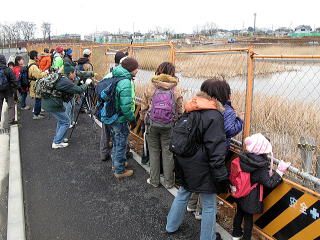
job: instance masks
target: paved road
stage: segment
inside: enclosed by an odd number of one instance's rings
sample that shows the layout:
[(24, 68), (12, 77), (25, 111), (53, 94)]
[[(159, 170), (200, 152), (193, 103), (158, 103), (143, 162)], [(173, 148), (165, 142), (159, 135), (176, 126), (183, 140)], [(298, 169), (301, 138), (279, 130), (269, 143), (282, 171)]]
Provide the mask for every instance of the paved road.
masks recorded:
[(178, 234), (169, 236), (165, 232), (166, 217), (174, 197), (163, 187), (156, 189), (146, 183), (147, 175), (144, 169), (134, 161), (130, 161), (130, 167), (135, 170), (135, 175), (129, 179), (118, 180), (113, 177), (110, 161), (105, 163), (100, 161), (98, 152), (99, 134), (97, 127), (88, 121), (88, 117), (84, 115), (81, 116), (69, 148), (58, 150), (50, 149), (56, 123), (51, 119), (36, 121), (31, 120), (32, 115), (30, 111), (22, 113), (20, 136), (24, 189), (26, 222), (28, 240), (49, 240), (53, 239), (76, 240), (129, 240), (199, 239), (198, 231), (201, 224), (188, 214), (182, 226), (182, 231)]

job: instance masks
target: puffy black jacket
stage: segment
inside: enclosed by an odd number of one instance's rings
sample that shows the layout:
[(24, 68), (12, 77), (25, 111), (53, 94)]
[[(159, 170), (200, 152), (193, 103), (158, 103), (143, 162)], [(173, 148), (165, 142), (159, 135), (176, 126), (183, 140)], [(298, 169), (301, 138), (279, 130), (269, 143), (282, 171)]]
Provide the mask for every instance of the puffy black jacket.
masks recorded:
[(4, 69), (4, 73), (8, 80), (9, 84), (8, 89), (12, 89), (13, 90), (18, 87), (18, 83), (15, 76), (14, 72), (8, 67), (7, 67), (6, 63), (6, 59), (4, 55), (0, 55), (0, 69)]
[(270, 163), (266, 155), (257, 155), (250, 153), (241, 153), (240, 156), (240, 165), (242, 170), (250, 173), (251, 183), (253, 185), (258, 182), (258, 186), (251, 191), (250, 194), (245, 197), (237, 199), (238, 206), (245, 212), (252, 214), (258, 214), (263, 212), (263, 202), (260, 202), (260, 188), (259, 184), (261, 184), (266, 188), (270, 188), (270, 189), (274, 188), (280, 184), (282, 180), (281, 176), (277, 173), (275, 171), (271, 177), (269, 175), (269, 167)]
[(227, 179), (228, 179), (228, 174), (225, 165), (226, 138), (224, 130), (224, 122), (223, 115), (217, 110), (201, 110), (201, 122), (198, 127), (202, 135), (203, 142), (201, 147), (193, 157), (185, 157), (175, 156), (175, 166), (176, 180), (177, 184), (182, 186), (188, 191), (196, 193), (204, 193), (211, 194), (220, 192), (221, 185), (218, 183)]

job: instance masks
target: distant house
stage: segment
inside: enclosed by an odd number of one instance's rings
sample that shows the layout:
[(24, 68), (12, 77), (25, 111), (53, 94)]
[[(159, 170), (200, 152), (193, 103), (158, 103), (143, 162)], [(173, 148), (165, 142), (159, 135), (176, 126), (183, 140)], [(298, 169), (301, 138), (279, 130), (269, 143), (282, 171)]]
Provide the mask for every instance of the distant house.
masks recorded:
[(310, 33), (312, 30), (311, 26), (307, 25), (301, 25), (297, 27), (296, 27), (294, 31), (296, 33)]
[(316, 27), (315, 32), (317, 32), (319, 33), (320, 31), (320, 27), (318, 28), (317, 29)]

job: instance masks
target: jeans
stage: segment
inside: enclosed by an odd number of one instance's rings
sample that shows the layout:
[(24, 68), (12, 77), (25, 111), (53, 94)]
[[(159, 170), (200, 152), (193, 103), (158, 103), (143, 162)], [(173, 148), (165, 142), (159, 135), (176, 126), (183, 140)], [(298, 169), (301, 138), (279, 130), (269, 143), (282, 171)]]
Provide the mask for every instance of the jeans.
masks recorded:
[(63, 104), (66, 110), (66, 112), (70, 120), (69, 127), (72, 123), (72, 103), (71, 101), (67, 103), (65, 101)]
[(57, 144), (62, 143), (65, 136), (69, 128), (70, 120), (66, 112), (51, 112), (52, 116), (57, 120), (57, 124), (55, 136), (53, 140), (54, 143)]
[(202, 208), (200, 196), (198, 193), (192, 193), (191, 197), (190, 198), (188, 203), (188, 207), (192, 209), (196, 209), (196, 212), (201, 213), (202, 213)]
[(41, 98), (35, 98), (35, 101), (33, 113), (36, 117), (37, 116), (40, 114), (41, 110)]
[[(216, 222), (216, 194), (208, 194), (200, 193), (203, 208), (202, 215), (201, 225), (200, 240), (215, 240), (216, 238), (215, 226)], [(186, 209), (191, 193), (180, 186), (178, 193), (173, 202), (169, 213), (167, 217), (167, 221), (166, 230), (168, 232), (173, 232), (177, 231), (183, 220)]]
[(126, 151), (128, 142), (128, 137), (130, 132), (127, 123), (120, 123), (114, 122), (113, 124), (109, 125), (110, 127), (110, 132), (113, 144), (112, 151), (112, 165), (115, 169), (115, 173), (117, 174), (121, 174), (125, 172)]
[(171, 151), (170, 153), (169, 147), (170, 141), (171, 129), (166, 129), (149, 126), (148, 125), (146, 134), (149, 150), (150, 172), (150, 183), (157, 185), (160, 183), (160, 166), (161, 161), (160, 150), (162, 154), (163, 169), (165, 184), (165, 186), (172, 186), (174, 183), (174, 164), (173, 155)]
[[(112, 145), (110, 133), (110, 126), (105, 124), (102, 124), (102, 128), (100, 142), (100, 153), (101, 159), (105, 159), (109, 157), (111, 154), (112, 149)], [(129, 142), (126, 149), (126, 155), (127, 157), (130, 152), (130, 149)], [(128, 156), (127, 159), (128, 161)]]
[[(233, 229), (232, 236), (235, 237), (239, 237), (243, 236), (242, 239), (245, 240), (249, 240), (251, 239), (253, 224), (253, 215), (248, 213), (246, 213), (239, 207), (237, 207), (237, 211), (234, 218), (233, 225)], [(243, 232), (241, 226), (243, 219), (244, 221), (244, 227)]]
[(21, 95), (20, 98), (20, 108), (25, 108), (26, 106), (26, 100), (28, 92), (24, 91), (22, 91), (20, 95)]
[(1, 121), (1, 117), (3, 102), (5, 98), (8, 106), (8, 123), (11, 123), (15, 121), (15, 107), (14, 96), (12, 90), (9, 89), (7, 90), (0, 91), (0, 123)]

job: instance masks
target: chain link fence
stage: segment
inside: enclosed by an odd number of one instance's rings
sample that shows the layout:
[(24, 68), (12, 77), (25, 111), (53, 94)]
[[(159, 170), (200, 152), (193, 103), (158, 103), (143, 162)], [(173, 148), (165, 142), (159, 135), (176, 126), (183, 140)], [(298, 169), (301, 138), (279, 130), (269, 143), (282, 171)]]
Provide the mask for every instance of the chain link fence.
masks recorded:
[(291, 162), (293, 166), (311, 174), (319, 176), (317, 172), (317, 155), (319, 159), (319, 153), (317, 150), (317, 145), (320, 141), (320, 107), (320, 59), (314, 59), (306, 57), (276, 58), (271, 57), (267, 58), (259, 58), (258, 54), (255, 59), (255, 69), (258, 63), (263, 71), (254, 71), (254, 84), (252, 108), (251, 123), (251, 133), (261, 133), (270, 138), (276, 158)]

